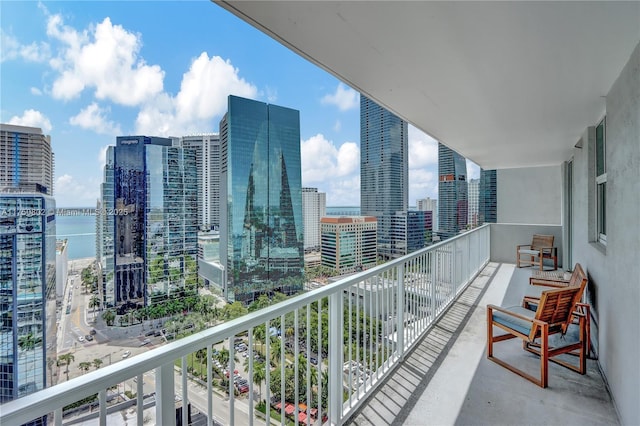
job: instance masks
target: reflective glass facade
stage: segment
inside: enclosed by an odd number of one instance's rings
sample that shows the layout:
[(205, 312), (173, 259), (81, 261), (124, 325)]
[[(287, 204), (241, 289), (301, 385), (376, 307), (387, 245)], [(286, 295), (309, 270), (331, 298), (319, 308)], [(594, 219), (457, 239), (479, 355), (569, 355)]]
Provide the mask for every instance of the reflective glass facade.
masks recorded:
[(275, 291), (291, 293), (301, 290), (303, 285), (303, 238), (299, 111), (229, 95), (227, 112), (220, 124), (221, 148), (221, 198), (226, 204), (221, 209), (221, 258), (227, 264), (227, 299), (251, 302), (260, 294)]
[[(48, 385), (47, 359), (56, 359), (56, 323), (55, 319), (56, 267), (55, 203), (52, 197), (39, 194), (18, 193), (14, 194), (0, 194), (0, 403), (43, 389)], [(51, 319), (46, 317), (46, 312), (51, 313)]]
[[(392, 231), (393, 216), (399, 211), (406, 212), (408, 207), (408, 126), (406, 122), (361, 94), (360, 99), (360, 123), (361, 127), (360, 136), (361, 162), (361, 214), (375, 216), (378, 220), (378, 255), (384, 258), (398, 257), (394, 247)], [(404, 245), (407, 241), (399, 243)]]
[(480, 172), (479, 197), (479, 225), (486, 223), (497, 223), (497, 191), (496, 187), (497, 183), (497, 170), (481, 170)]
[(103, 247), (100, 251), (103, 276), (104, 301), (107, 306), (144, 306), (177, 294), (187, 286), (195, 286), (197, 282), (197, 182), (194, 151), (172, 146), (171, 139), (141, 136), (118, 137), (116, 147), (108, 151), (105, 169), (105, 182), (102, 189), (102, 214), (98, 217), (102, 222)]
[(439, 199), (439, 236), (443, 239), (449, 238), (456, 235), (461, 231), (466, 229), (468, 218), (468, 202), (466, 161), (464, 157), (439, 142), (438, 147), (438, 155), (439, 183), (438, 187)]

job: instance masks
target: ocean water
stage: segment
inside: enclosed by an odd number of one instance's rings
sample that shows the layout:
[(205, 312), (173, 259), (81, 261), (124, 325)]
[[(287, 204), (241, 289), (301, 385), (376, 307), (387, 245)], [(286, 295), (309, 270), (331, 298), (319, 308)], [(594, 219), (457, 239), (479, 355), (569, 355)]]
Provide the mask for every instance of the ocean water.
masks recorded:
[(95, 225), (96, 216), (87, 214), (85, 215), (68, 215), (56, 214), (56, 233), (57, 239), (68, 239), (68, 259), (71, 260), (91, 257), (95, 257), (96, 253), (95, 246), (96, 240)]
[[(96, 239), (95, 226), (95, 216), (88, 213), (77, 215), (66, 215), (58, 214), (56, 217), (56, 229), (57, 239), (68, 239), (68, 258), (71, 260), (83, 258), (94, 257), (96, 253), (95, 248)], [(334, 206), (332, 207), (327, 207), (327, 215), (333, 216), (348, 215), (360, 215), (360, 208), (351, 206)], [(87, 207), (87, 211), (92, 210)]]

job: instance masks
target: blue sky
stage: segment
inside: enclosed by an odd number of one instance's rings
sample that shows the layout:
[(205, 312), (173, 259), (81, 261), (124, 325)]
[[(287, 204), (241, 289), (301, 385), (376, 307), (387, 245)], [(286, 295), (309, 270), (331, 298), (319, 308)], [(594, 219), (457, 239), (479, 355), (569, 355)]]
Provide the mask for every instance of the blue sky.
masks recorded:
[[(218, 132), (220, 120), (226, 109), (226, 99), (229, 93), (300, 110), (303, 184), (327, 193), (328, 206), (359, 205), (359, 95), (327, 73), (209, 1), (181, 2), (166, 1), (112, 2), (0, 2), (1, 55), (0, 60), (0, 122), (40, 127), (51, 136), (56, 165), (55, 193), (58, 207), (92, 206), (98, 198), (106, 147), (115, 144), (115, 136), (130, 134), (177, 136), (193, 133)], [(410, 125), (409, 140), (409, 204), (414, 205), (417, 198), (437, 198), (437, 143)], [(470, 177), (478, 176), (477, 167), (471, 167)]]

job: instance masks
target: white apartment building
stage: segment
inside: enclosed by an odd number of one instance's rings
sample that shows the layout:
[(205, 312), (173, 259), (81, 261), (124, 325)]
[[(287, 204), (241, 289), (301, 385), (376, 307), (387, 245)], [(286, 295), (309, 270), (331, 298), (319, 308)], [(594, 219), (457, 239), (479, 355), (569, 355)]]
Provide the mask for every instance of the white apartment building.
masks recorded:
[(468, 224), (470, 228), (474, 228), (478, 226), (479, 206), (479, 187), (480, 179), (470, 179), (468, 182)]
[(198, 194), (198, 227), (202, 230), (218, 229), (220, 222), (220, 138), (218, 133), (202, 133), (200, 134), (189, 135), (179, 138), (179, 144), (184, 148), (194, 149), (196, 153), (197, 184)]
[(439, 229), (438, 226), (438, 199), (432, 199), (429, 197), (425, 198), (416, 200), (417, 210), (422, 211), (429, 211), (433, 212), (432, 217), (432, 229), (435, 230)]
[(322, 217), (326, 216), (326, 193), (318, 192), (317, 188), (302, 187), (302, 200), (304, 231), (304, 248), (305, 252), (310, 251), (319, 251), (321, 243), (321, 227), (320, 222)]
[(34, 185), (42, 186), (45, 188), (32, 188), (38, 192), (53, 196), (54, 190), (54, 155), (52, 151), (50, 136), (44, 134), (41, 128), (23, 126), (8, 124), (0, 124), (0, 188), (14, 188), (20, 185)]

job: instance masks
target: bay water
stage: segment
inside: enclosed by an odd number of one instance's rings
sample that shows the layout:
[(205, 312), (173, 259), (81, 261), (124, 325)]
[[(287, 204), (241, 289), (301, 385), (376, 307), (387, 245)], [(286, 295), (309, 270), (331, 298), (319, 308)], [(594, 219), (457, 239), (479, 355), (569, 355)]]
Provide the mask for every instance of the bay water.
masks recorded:
[[(56, 229), (57, 239), (68, 239), (68, 259), (72, 260), (84, 258), (95, 257), (96, 251), (96, 216), (91, 214), (63, 215), (56, 215)], [(327, 207), (327, 216), (358, 215), (360, 211), (360, 207), (346, 206), (337, 206), (333, 207)], [(91, 211), (91, 208), (87, 208), (86, 211)]]

